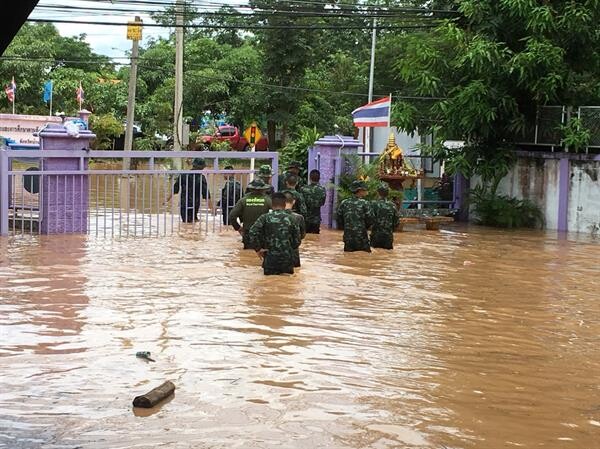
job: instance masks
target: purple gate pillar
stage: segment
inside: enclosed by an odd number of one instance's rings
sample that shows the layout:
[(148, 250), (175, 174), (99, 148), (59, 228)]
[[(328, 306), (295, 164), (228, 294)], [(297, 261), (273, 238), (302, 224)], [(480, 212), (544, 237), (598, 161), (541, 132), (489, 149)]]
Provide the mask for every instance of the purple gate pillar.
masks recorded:
[(335, 212), (337, 196), (336, 188), (339, 183), (339, 178), (342, 172), (342, 155), (356, 153), (362, 145), (360, 141), (348, 136), (325, 136), (317, 141), (309, 151), (309, 158), (308, 165), (309, 171), (313, 169), (318, 169), (321, 173), (321, 183), (326, 188), (327, 196), (325, 204), (321, 210), (322, 223), (329, 228), (335, 228)]
[[(56, 172), (42, 175), (42, 183), (40, 203), (40, 233), (45, 234), (74, 233), (85, 233), (88, 229), (87, 219), (89, 202), (89, 184), (88, 175), (84, 173), (88, 166), (84, 159), (76, 156), (68, 158), (68, 151), (88, 150), (90, 141), (94, 138), (94, 134), (86, 130), (80, 131), (78, 137), (69, 135), (65, 127), (61, 125), (50, 125), (39, 133), (42, 156), (43, 171)], [(43, 151), (59, 150), (67, 153), (66, 157), (43, 157)], [(83, 174), (62, 174), (60, 173), (60, 172), (79, 171)]]

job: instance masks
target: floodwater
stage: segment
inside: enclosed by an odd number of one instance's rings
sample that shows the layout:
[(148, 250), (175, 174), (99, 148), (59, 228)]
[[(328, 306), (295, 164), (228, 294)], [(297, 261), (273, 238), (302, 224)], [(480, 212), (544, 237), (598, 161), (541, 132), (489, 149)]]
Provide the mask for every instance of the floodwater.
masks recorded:
[[(201, 234), (182, 227), (179, 233), (161, 238), (104, 239), (87, 236), (15, 237), (0, 240), (0, 448), (109, 448), (304, 448), (564, 448), (591, 449), (600, 447), (600, 309), (599, 242), (591, 238), (579, 240), (558, 239), (551, 233), (462, 228), (436, 233), (415, 230), (397, 235), (395, 251), (344, 254), (337, 231), (308, 237), (302, 246), (303, 267), (293, 277), (262, 277), (255, 254), (242, 251), (235, 232)], [(154, 410), (132, 410), (131, 399), (169, 379), (178, 387), (174, 397)], [(135, 351), (151, 351), (155, 364), (135, 357)]]

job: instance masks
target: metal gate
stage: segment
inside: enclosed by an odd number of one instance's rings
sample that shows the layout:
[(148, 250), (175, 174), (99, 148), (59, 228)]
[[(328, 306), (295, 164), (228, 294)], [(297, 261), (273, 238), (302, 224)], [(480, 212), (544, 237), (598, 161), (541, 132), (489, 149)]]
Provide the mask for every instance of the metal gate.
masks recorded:
[[(254, 174), (250, 160), (256, 159), (271, 166), (274, 173), (272, 184), (277, 187), (278, 152), (212, 152), (130, 151), (8, 150), (3, 148), (0, 152), (0, 235), (84, 233), (100, 236), (132, 236), (143, 237), (164, 235), (182, 230), (189, 232), (218, 232), (229, 225), (228, 212), (233, 206)], [(173, 161), (179, 159), (184, 167), (196, 158), (204, 158), (207, 164), (205, 169), (192, 168), (174, 169)], [(130, 159), (135, 169), (122, 170), (123, 158)], [(224, 170), (226, 165), (232, 165), (233, 169)]]

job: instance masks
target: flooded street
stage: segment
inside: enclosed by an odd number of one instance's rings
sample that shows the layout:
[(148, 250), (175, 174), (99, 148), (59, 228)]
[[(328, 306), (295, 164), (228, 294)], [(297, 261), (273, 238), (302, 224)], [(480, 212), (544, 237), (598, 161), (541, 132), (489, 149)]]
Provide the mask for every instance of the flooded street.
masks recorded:
[[(303, 267), (292, 277), (264, 277), (254, 252), (242, 251), (238, 235), (230, 231), (206, 235), (182, 226), (178, 233), (166, 237), (105, 239), (89, 236), (16, 237), (0, 240), (0, 448), (88, 449), (175, 448), (311, 449), (316, 448), (564, 448), (591, 449), (600, 447), (600, 242), (590, 239), (560, 240), (552, 233), (465, 228), (434, 233), (417, 230), (396, 235), (396, 250), (343, 254), (340, 234), (332, 231), (306, 238), (301, 249)], [(144, 413), (131, 407), (132, 399), (169, 379), (178, 387), (172, 400)], [(151, 351), (155, 364), (135, 357), (135, 351)]]

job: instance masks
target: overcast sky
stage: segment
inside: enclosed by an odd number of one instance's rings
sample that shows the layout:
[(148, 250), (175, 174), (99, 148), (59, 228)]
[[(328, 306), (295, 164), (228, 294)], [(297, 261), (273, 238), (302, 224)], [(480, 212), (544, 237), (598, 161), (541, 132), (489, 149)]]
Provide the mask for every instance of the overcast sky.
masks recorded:
[[(63, 19), (79, 21), (126, 22), (133, 19), (136, 14), (133, 7), (129, 4), (120, 8), (131, 10), (131, 16), (127, 13), (109, 13), (114, 4), (116, 10), (119, 6), (119, 0), (108, 1), (73, 0), (40, 0), (30, 17), (34, 18), (55, 19)], [(77, 24), (67, 24), (55, 23), (62, 36), (76, 36), (83, 33), (87, 35), (86, 40), (95, 52), (112, 57), (121, 57), (126, 56), (126, 51), (131, 50), (131, 41), (126, 40), (126, 27), (120, 26)], [(108, 8), (108, 13), (96, 12), (92, 15), (83, 11), (69, 12), (46, 8), (55, 5), (67, 5), (77, 7)], [(150, 37), (167, 36), (170, 30), (159, 28), (145, 28), (143, 32), (144, 42)], [(143, 6), (137, 6), (137, 13), (145, 23), (153, 23), (148, 13), (144, 11)], [(173, 0), (157, 0), (159, 1), (168, 2)], [(150, 8), (156, 9), (156, 5)]]

